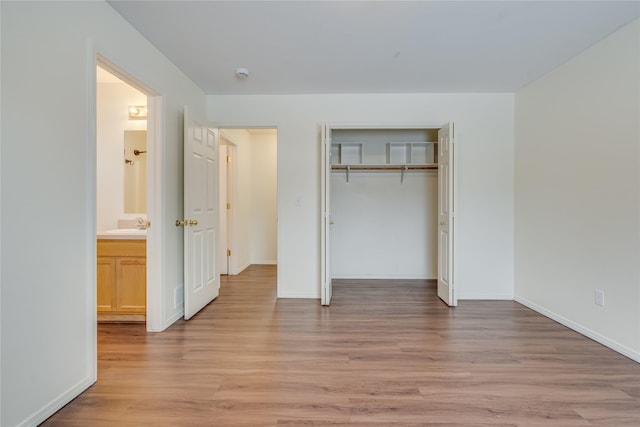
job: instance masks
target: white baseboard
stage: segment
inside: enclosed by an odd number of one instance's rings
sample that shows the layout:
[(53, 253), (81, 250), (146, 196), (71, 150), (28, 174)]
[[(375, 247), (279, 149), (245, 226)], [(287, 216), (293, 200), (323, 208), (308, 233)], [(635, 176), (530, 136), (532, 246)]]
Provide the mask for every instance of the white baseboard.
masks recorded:
[(184, 317), (184, 307), (164, 321), (164, 328), (161, 330), (165, 330), (174, 323)]
[(591, 339), (627, 357), (639, 363), (640, 363), (640, 352), (635, 351), (621, 344), (607, 338), (602, 335), (568, 319), (544, 308), (532, 302), (520, 297), (515, 296), (514, 300), (519, 303), (555, 321)]
[(263, 261), (253, 261), (249, 264), (254, 265), (277, 265), (277, 261), (273, 260), (265, 260)]
[(283, 296), (279, 295), (278, 294), (277, 299), (297, 299), (301, 300), (306, 299), (316, 300), (320, 300), (320, 296), (311, 296), (306, 294), (290, 293), (291, 294), (281, 295)]
[(37, 426), (59, 410), (79, 395), (96, 382), (96, 376), (91, 375), (84, 378), (50, 402), (41, 409), (23, 421), (17, 425), (26, 427)]
[(230, 273), (230, 275), (237, 275), (241, 273), (251, 265), (251, 263), (246, 263), (238, 267), (238, 269), (237, 272)]
[(457, 294), (457, 300), (507, 300), (511, 301), (515, 299), (512, 293), (500, 294), (502, 293), (494, 294), (481, 294), (467, 293)]

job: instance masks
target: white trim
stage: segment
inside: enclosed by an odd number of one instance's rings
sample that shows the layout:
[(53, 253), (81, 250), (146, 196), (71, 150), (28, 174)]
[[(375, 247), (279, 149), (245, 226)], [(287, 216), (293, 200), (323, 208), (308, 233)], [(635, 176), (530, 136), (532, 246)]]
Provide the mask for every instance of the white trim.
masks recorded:
[(514, 301), (513, 293), (485, 293), (487, 294), (479, 293), (459, 293), (456, 297), (457, 300), (503, 300)]
[(640, 363), (640, 352), (633, 350), (594, 331), (570, 320), (560, 315), (546, 309), (524, 298), (515, 296), (515, 301), (551, 319), (587, 337), (623, 355), (639, 363)]
[(317, 300), (319, 299), (319, 295), (309, 295), (309, 293), (305, 292), (306, 293), (298, 292), (294, 292), (290, 293), (287, 293), (283, 295), (278, 295), (277, 298), (278, 300), (283, 299), (310, 299)]
[[(1, 422), (2, 406), (2, 391), (1, 368), (0, 370), (0, 420)], [(0, 195), (0, 237), (2, 234), (1, 230), (2, 228), (1, 214), (2, 210), (1, 205), (2, 205), (2, 198)], [(2, 305), (1, 303), (2, 299), (1, 294), (2, 294), (0, 285), (0, 331), (2, 330), (1, 325), (1, 309)], [(2, 353), (1, 349), (3, 348), (1, 344), (1, 333), (0, 335), (0, 368), (2, 365)], [(2, 277), (1, 270), (2, 259), (1, 252), (2, 252), (1, 247), (2, 246), (0, 243), (0, 277)], [(1, 131), (0, 133), (0, 165), (1, 163), (2, 152), (1, 147)], [(0, 52), (2, 47), (1, 38), (1, 30), (0, 33)], [(0, 23), (1, 21), (2, 9), (0, 6)], [(2, 117), (1, 112), (1, 101), (0, 104), (0, 117)], [(2, 66), (0, 60), (0, 76)], [(1, 187), (1, 183), (0, 181), (0, 189)], [(0, 57), (1, 59), (1, 52)]]
[(237, 271), (235, 271), (231, 274), (228, 275), (237, 275), (241, 273), (246, 269), (252, 265), (251, 261), (246, 263), (238, 267)]
[[(440, 129), (446, 126), (450, 126), (450, 136), (453, 159), (453, 211), (452, 216), (454, 221), (453, 236), (453, 268), (451, 282), (453, 286), (453, 306), (457, 306), (457, 300), (460, 298), (455, 280), (457, 276), (457, 255), (458, 249), (456, 227), (457, 229), (457, 216), (456, 211), (458, 194), (457, 187), (458, 163), (456, 146), (458, 142), (453, 119), (449, 121), (407, 122), (325, 122), (320, 124), (320, 129), (324, 129), (322, 133), (321, 150), (325, 149), (324, 145), (327, 139), (332, 140), (326, 134), (332, 135), (333, 130), (361, 129), (366, 130), (371, 129), (375, 130), (380, 129)], [(325, 218), (326, 214), (324, 204), (319, 215), (320, 227), (320, 258), (320, 301), (324, 304), (324, 294), (323, 296), (325, 273), (323, 266), (326, 265), (325, 240)], [(324, 176), (326, 166), (325, 155), (321, 155), (322, 163), (320, 167), (322, 172), (321, 183), (321, 193), (320, 197), (323, 205), (327, 194), (331, 190), (326, 188)], [(424, 279), (424, 277), (407, 276), (409, 277), (387, 277), (391, 279)], [(507, 298), (503, 295), (499, 299), (506, 299), (513, 300), (512, 296)], [(336, 279), (336, 276), (329, 279)], [(384, 278), (379, 276), (375, 278)]]
[(257, 260), (259, 261), (254, 261), (250, 262), (250, 265), (277, 265), (277, 261), (275, 260)]
[(365, 130), (370, 129), (378, 130), (379, 129), (438, 129), (454, 122), (450, 121), (431, 121), (429, 122), (373, 122), (369, 123), (365, 122), (328, 122), (324, 124), (332, 130), (359, 129)]
[[(218, 127), (219, 131), (219, 141), (224, 140), (227, 147), (227, 156), (231, 156), (232, 160), (231, 167), (225, 162), (227, 193), (226, 191), (227, 202), (234, 206), (238, 207), (237, 196), (238, 171), (237, 164), (237, 143), (231, 138), (223, 132), (223, 128)], [(232, 255), (228, 257), (227, 275), (238, 275), (242, 270), (235, 264), (237, 261), (237, 252), (237, 234), (236, 230), (237, 218), (237, 209), (232, 208), (229, 215), (227, 211), (226, 224), (226, 229), (227, 245), (226, 249), (230, 250)], [(231, 191), (229, 193), (229, 187), (231, 187)], [(228, 178), (231, 174), (231, 179)], [(229, 168), (231, 172), (229, 175)]]
[[(97, 229), (97, 206), (96, 202), (97, 174), (97, 84), (96, 73), (96, 52), (93, 40), (88, 39), (86, 43), (86, 50), (87, 58), (85, 71), (87, 100), (85, 121), (87, 130), (85, 172), (87, 178), (85, 184), (86, 203), (85, 232), (85, 251), (89, 265), (85, 270), (86, 296), (84, 309), (86, 322), (85, 328), (87, 347), (85, 348), (86, 380), (79, 382), (86, 385), (76, 395), (81, 393), (87, 387), (96, 382), (97, 378), (97, 313), (96, 309), (97, 293), (97, 243), (96, 239)], [(76, 396), (72, 395), (61, 407)], [(68, 396), (68, 392), (60, 396)]]
[(151, 162), (147, 166), (147, 217), (151, 222), (151, 226), (147, 232), (147, 247), (146, 251), (147, 269), (147, 280), (146, 327), (148, 332), (159, 332), (167, 328), (163, 323), (162, 318), (165, 312), (165, 302), (163, 290), (166, 283), (162, 269), (163, 261), (165, 255), (164, 246), (165, 239), (164, 234), (164, 209), (165, 178), (162, 167), (162, 161), (164, 157), (164, 104), (162, 96), (149, 96), (147, 98), (148, 115), (147, 128), (147, 138)]
[[(161, 94), (139, 79), (125, 68), (110, 59), (99, 49), (94, 48), (94, 61), (93, 68), (97, 65), (115, 75), (129, 85), (147, 95), (148, 108), (147, 129), (148, 150), (152, 161), (147, 163), (147, 216), (152, 222), (151, 227), (147, 233), (146, 269), (147, 277), (146, 326), (148, 332), (159, 332), (169, 327), (162, 321), (166, 306), (165, 296), (163, 291), (165, 282), (162, 268), (164, 256), (164, 230), (162, 226), (164, 222), (164, 198), (165, 180), (163, 170), (164, 146), (164, 102)], [(94, 160), (94, 175), (95, 173), (95, 158)], [(94, 95), (94, 102), (98, 99)]]
[(182, 304), (182, 308), (164, 321), (162, 325), (162, 330), (164, 330), (176, 322), (184, 317), (184, 304)]
[(91, 376), (87, 376), (54, 399), (45, 405), (38, 411), (18, 424), (18, 426), (34, 426), (38, 425), (55, 413), (88, 388), (95, 383), (95, 377)]

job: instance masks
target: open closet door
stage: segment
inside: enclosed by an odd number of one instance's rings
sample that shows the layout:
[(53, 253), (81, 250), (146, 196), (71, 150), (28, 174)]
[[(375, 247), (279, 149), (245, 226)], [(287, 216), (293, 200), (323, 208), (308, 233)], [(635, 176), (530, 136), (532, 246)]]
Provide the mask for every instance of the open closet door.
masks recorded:
[(215, 298), (218, 296), (219, 289), (218, 250), (219, 181), (218, 168), (218, 130), (207, 126), (205, 119), (186, 106), (184, 112), (184, 219), (176, 224), (184, 226), (184, 318), (189, 319)]
[(438, 273), (438, 284), (437, 289), (438, 295), (448, 306), (457, 306), (457, 301), (454, 290), (453, 264), (454, 234), (455, 225), (454, 208), (454, 137), (453, 124), (449, 123), (438, 131), (438, 149), (439, 153), (438, 176)]
[(331, 259), (330, 254), (331, 232), (330, 228), (331, 222), (330, 200), (331, 160), (331, 128), (327, 125), (323, 125), (322, 132), (322, 154), (321, 201), (321, 305), (330, 305), (332, 294), (332, 284), (330, 264)]

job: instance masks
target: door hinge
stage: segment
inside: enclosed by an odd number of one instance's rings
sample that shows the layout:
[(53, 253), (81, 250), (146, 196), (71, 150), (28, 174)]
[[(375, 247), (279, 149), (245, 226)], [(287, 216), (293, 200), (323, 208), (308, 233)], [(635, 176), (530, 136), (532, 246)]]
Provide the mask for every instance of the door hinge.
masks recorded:
[(231, 256), (231, 250), (229, 249), (227, 249), (227, 255), (228, 257)]
[(227, 203), (226, 205), (226, 209), (229, 210), (231, 209), (231, 203)]
[(231, 156), (227, 156), (226, 158), (226, 162), (229, 163), (231, 163)]

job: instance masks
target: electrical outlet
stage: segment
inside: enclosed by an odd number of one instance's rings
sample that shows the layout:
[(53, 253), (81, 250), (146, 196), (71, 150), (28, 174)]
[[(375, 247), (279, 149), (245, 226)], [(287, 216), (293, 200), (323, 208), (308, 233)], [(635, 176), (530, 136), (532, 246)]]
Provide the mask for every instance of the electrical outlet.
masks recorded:
[(594, 295), (594, 303), (599, 306), (604, 306), (604, 291), (602, 290), (595, 290)]

